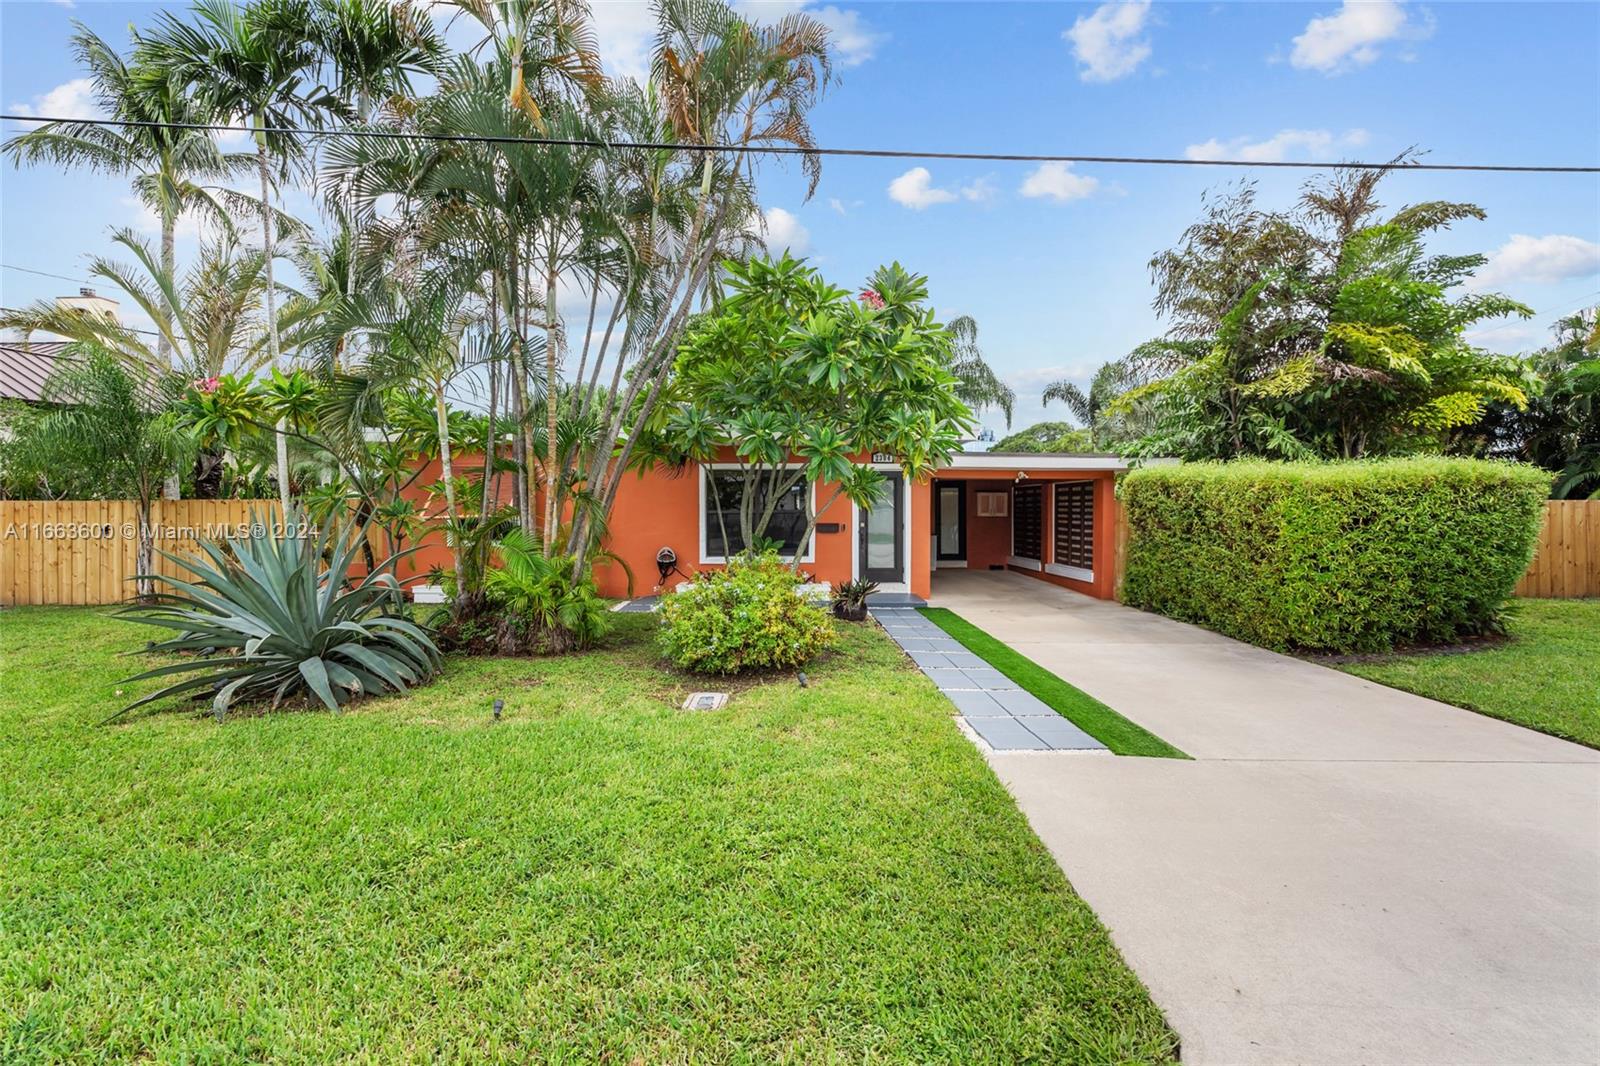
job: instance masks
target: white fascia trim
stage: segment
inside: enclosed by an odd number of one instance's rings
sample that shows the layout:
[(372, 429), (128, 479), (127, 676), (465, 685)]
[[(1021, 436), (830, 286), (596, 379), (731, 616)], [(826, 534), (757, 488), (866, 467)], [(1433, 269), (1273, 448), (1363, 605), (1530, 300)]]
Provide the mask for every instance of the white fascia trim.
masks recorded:
[(1041, 561), (1013, 555), (1008, 557), (1007, 561), (1009, 565), (1034, 571), (1040, 571), (1042, 567)]
[(1050, 574), (1091, 583), (1094, 578), (1093, 570), (1062, 564), (1051, 563), (1045, 565), (1044, 571)]
[(1060, 471), (1122, 471), (1130, 468), (1130, 461), (1124, 457), (1108, 456), (992, 455), (985, 453), (962, 453), (954, 456), (945, 470), (1037, 470)]
[[(697, 474), (698, 495), (697, 525), (699, 538), (698, 553), (700, 564), (727, 564), (726, 556), (708, 556), (706, 507), (707, 499), (707, 485), (706, 470), (741, 470), (743, 465), (736, 463), (701, 463)], [(800, 563), (815, 563), (815, 537), (813, 533), (807, 554), (800, 559)], [(811, 496), (811, 511), (816, 512), (816, 485), (812, 482), (807, 482)], [(786, 463), (785, 469), (803, 468), (803, 463)], [(794, 561), (792, 556), (785, 557), (779, 556), (789, 562)]]

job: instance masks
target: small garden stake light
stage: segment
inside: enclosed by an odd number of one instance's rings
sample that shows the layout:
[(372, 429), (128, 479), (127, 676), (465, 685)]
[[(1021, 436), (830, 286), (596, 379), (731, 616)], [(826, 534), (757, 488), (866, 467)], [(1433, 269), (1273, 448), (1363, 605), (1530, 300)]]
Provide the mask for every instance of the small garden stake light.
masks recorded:
[(498, 698), (493, 701), (492, 712), (494, 721), (500, 721), (502, 718), (502, 713), (504, 705), (504, 700)]

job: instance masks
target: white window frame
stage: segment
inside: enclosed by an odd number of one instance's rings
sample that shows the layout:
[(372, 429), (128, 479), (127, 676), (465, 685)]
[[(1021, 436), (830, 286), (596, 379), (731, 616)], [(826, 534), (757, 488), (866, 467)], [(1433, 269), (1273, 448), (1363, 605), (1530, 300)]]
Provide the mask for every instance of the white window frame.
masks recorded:
[[(726, 565), (728, 558), (724, 555), (713, 556), (708, 554), (707, 471), (727, 470), (740, 471), (746, 469), (746, 464), (732, 463), (701, 463), (697, 465), (698, 497), (697, 520), (699, 563), (705, 565)], [(807, 553), (798, 560), (803, 564), (815, 562), (816, 534), (812, 534)], [(807, 481), (807, 485), (810, 496), (810, 509), (812, 514), (816, 514), (816, 483)], [(805, 464), (791, 462), (783, 465), (786, 470), (803, 469)], [(794, 562), (793, 555), (779, 557), (790, 563)]]
[[(897, 463), (869, 463), (872, 468), (888, 472), (900, 472), (903, 490), (901, 504), (899, 509), (903, 550), (901, 582), (892, 583), (880, 583), (880, 592), (910, 592), (912, 547), (911, 524), (912, 480)], [(860, 507), (852, 500), (850, 508), (851, 579), (859, 579), (862, 575), (859, 531)]]

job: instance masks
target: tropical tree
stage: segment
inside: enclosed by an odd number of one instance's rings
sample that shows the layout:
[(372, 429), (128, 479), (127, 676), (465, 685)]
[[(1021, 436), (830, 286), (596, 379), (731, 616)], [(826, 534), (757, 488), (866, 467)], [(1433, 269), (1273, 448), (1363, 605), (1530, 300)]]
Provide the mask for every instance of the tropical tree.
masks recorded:
[[(170, 366), (178, 373), (194, 381), (230, 373), (251, 373), (268, 361), (268, 336), (259, 315), (265, 292), (265, 257), (257, 250), (243, 247), (226, 231), (201, 245), (196, 262), (180, 276), (170, 274), (146, 241), (126, 228), (113, 232), (112, 241), (132, 255), (132, 264), (97, 256), (89, 260), (88, 275), (111, 284), (156, 324), (154, 345), (149, 334), (104, 315), (95, 315), (44, 301), (0, 315), (0, 327), (17, 329), (24, 333), (45, 332), (127, 353), (148, 364)], [(292, 308), (281, 320), (288, 329), (302, 328), (312, 309), (302, 303)]]
[(98, 496), (113, 499), (133, 498), (137, 504), (137, 594), (150, 596), (154, 538), (150, 522), (151, 508), (167, 479), (183, 465), (193, 442), (172, 410), (182, 386), (164, 367), (146, 365), (126, 353), (116, 352), (91, 343), (75, 342), (58, 362), (58, 368), (46, 382), (42, 398), (53, 407), (48, 414), (21, 424), (22, 434), (8, 444), (6, 449), (32, 470), (73, 469), (87, 473), (98, 486)]
[(1495, 293), (1448, 294), (1486, 261), (1482, 255), (1428, 255), (1426, 236), (1461, 220), (1485, 217), (1477, 205), (1425, 200), (1384, 216), (1376, 195), (1383, 176), (1412, 159), (1408, 152), (1383, 169), (1343, 169), (1307, 185), (1291, 213), (1258, 210), (1250, 185), (1208, 203), (1205, 216), (1185, 233), (1182, 243), (1150, 261), (1157, 288), (1155, 307), (1172, 322), (1166, 337), (1141, 346), (1125, 361), (1133, 372), (1156, 379), (1124, 392), (1108, 409), (1116, 417), (1143, 405), (1153, 409), (1158, 425), (1135, 450), (1222, 459), (1242, 455), (1344, 457), (1440, 448), (1451, 430), (1476, 420), (1491, 401), (1526, 402), (1520, 367), (1465, 343), (1465, 329), (1488, 318), (1528, 314), (1526, 307)]
[(1600, 308), (1588, 308), (1560, 318), (1552, 327), (1552, 343), (1525, 357), (1529, 396), (1525, 407), (1503, 401), (1490, 404), (1482, 419), (1452, 435), (1451, 450), (1516, 459), (1543, 467), (1554, 474), (1551, 498), (1600, 498)]
[(1075, 427), (1067, 422), (1041, 422), (1025, 428), (997, 441), (990, 450), (997, 453), (1016, 452), (1037, 453), (1090, 451), (1093, 447), (1088, 430)]
[[(248, 201), (230, 190), (202, 183), (209, 179), (218, 181), (244, 173), (251, 163), (250, 155), (223, 154), (209, 132), (182, 126), (214, 122), (218, 115), (171, 83), (151, 78), (127, 62), (110, 44), (76, 21), (69, 47), (78, 64), (88, 70), (92, 94), (99, 110), (110, 118), (141, 124), (117, 126), (75, 121), (50, 122), (7, 140), (0, 150), (16, 164), (37, 163), (77, 167), (130, 177), (137, 197), (157, 217), (160, 229), (159, 273), (176, 277), (175, 237), (177, 221), (186, 212), (195, 211), (225, 226), (229, 224), (228, 206)], [(173, 349), (165, 309), (157, 308), (158, 354), (164, 363)]]
[[(659, 418), (638, 453), (641, 463), (731, 462), (738, 478), (738, 501), (712, 500), (719, 518), (736, 502), (738, 539), (721, 530), (728, 556), (763, 543), (783, 501), (807, 484), (832, 483), (833, 491), (813, 507), (810, 494), (801, 490), (794, 564), (806, 553), (818, 521), (841, 498), (869, 507), (883, 489), (883, 475), (863, 458), (875, 453), (893, 455), (909, 478), (922, 477), (947, 462), (972, 424), (971, 412), (957, 395), (959, 382), (948, 370), (953, 339), (926, 306), (925, 279), (896, 266), (875, 275), (884, 290), (864, 293), (859, 301), (824, 280), (816, 270), (785, 254), (781, 259), (726, 265), (729, 277), (716, 309), (696, 321), (683, 342)], [(711, 491), (719, 493), (718, 478), (711, 477)]]
[(975, 412), (994, 406), (1003, 412), (1007, 429), (1011, 426), (1016, 397), (1014, 390), (1003, 382), (986, 361), (978, 344), (978, 326), (973, 316), (963, 315), (953, 318), (946, 326), (952, 339), (950, 371), (959, 380), (958, 395)]
[(1116, 360), (1102, 364), (1093, 376), (1086, 392), (1073, 382), (1063, 379), (1050, 384), (1042, 392), (1042, 402), (1046, 405), (1054, 401), (1062, 402), (1087, 431), (1089, 447), (1104, 447), (1110, 435), (1108, 431), (1112, 420), (1111, 405), (1118, 397), (1138, 383), (1136, 375), (1127, 362)]
[[(256, 0), (242, 8), (230, 0), (196, 0), (191, 24), (165, 11), (159, 15), (156, 29), (139, 40), (138, 58), (152, 81), (164, 80), (173, 91), (191, 92), (210, 113), (248, 118), (255, 144), (265, 270), (265, 306), (270, 356), (274, 367), (282, 364), (274, 275), (276, 214), (272, 211), (274, 162), (283, 170), (302, 149), (298, 137), (282, 131), (320, 123), (327, 113), (343, 114), (345, 108), (334, 92), (309, 82), (320, 57), (312, 8), (303, 0)], [(277, 451), (280, 498), (286, 514), (290, 506), (287, 437), (279, 426)]]
[[(651, 67), (661, 122), (677, 142), (709, 148), (779, 146), (800, 150), (800, 161), (812, 191), (820, 177), (820, 160), (807, 116), (832, 76), (827, 27), (810, 15), (792, 12), (769, 26), (753, 26), (720, 0), (665, 0), (657, 7), (658, 31)], [(615, 385), (600, 401), (592, 386), (581, 404), (599, 404), (599, 435), (574, 479), (593, 505), (576, 513), (571, 537), (574, 575), (581, 574), (619, 488), (634, 447), (654, 415), (670, 376), (678, 341), (724, 243), (727, 231), (749, 217), (754, 153), (685, 151), (660, 169), (677, 171), (674, 183), (699, 172), (684, 236), (667, 242), (652, 212), (635, 244), (642, 251), (628, 285), (628, 302), (644, 312), (641, 324), (630, 317), (627, 341), (616, 355)], [(625, 386), (620, 373), (623, 358), (633, 359)]]
[(192, 476), (194, 496), (203, 499), (215, 499), (222, 495), (224, 469), (230, 454), (237, 456), (257, 432), (263, 416), (259, 395), (248, 380), (230, 373), (193, 380), (175, 407), (179, 422), (191, 435), (196, 449)]

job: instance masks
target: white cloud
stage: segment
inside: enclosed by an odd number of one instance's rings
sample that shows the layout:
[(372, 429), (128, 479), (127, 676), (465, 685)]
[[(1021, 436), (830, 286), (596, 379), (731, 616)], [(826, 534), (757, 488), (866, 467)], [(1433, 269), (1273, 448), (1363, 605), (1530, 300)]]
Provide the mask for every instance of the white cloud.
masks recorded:
[(1355, 67), (1368, 65), (1379, 59), (1383, 42), (1399, 38), (1418, 39), (1430, 35), (1431, 22), (1411, 20), (1400, 0), (1344, 0), (1338, 12), (1311, 19), (1304, 32), (1294, 38), (1290, 61), (1293, 66), (1333, 74)]
[(960, 193), (964, 199), (974, 202), (988, 202), (994, 199), (998, 191), (996, 184), (991, 176), (983, 176), (962, 187)]
[(1073, 55), (1082, 66), (1079, 77), (1085, 82), (1109, 82), (1131, 74), (1152, 52), (1148, 39), (1140, 36), (1145, 27), (1150, 11), (1150, 0), (1104, 3), (1089, 15), (1080, 17), (1061, 36), (1072, 44)]
[(591, 6), (592, 21), (604, 69), (608, 75), (644, 79), (649, 73), (651, 51), (656, 23), (648, 3), (638, 0), (604, 0)]
[(947, 189), (932, 187), (931, 175), (927, 168), (919, 166), (913, 168), (891, 181), (887, 188), (888, 194), (892, 200), (914, 210), (922, 210), (935, 204), (957, 200), (957, 193)]
[(878, 46), (888, 39), (888, 35), (877, 31), (861, 19), (859, 12), (852, 10), (844, 10), (832, 5), (808, 12), (829, 28), (831, 43), (840, 66), (847, 68), (858, 66), (874, 57)]
[(1061, 162), (1046, 162), (1028, 174), (1019, 189), (1022, 196), (1033, 198), (1048, 198), (1062, 203), (1089, 197), (1096, 192), (1100, 184), (1096, 178), (1079, 174), (1072, 170), (1073, 164)]
[(793, 213), (781, 208), (774, 207), (763, 209), (762, 215), (765, 240), (769, 252), (775, 255), (787, 249), (792, 256), (803, 256), (810, 249), (810, 233)]
[(838, 197), (829, 197), (828, 202), (830, 208), (840, 215), (843, 216), (847, 214), (847, 210), (845, 205)]
[(1497, 287), (1518, 283), (1557, 283), (1600, 273), (1600, 245), (1573, 235), (1548, 235), (1540, 237), (1517, 234), (1489, 255), (1487, 264), (1468, 283), (1473, 288)]
[(1327, 130), (1283, 129), (1267, 140), (1253, 142), (1247, 137), (1237, 137), (1224, 142), (1215, 137), (1203, 143), (1188, 145), (1185, 150), (1185, 158), (1197, 160), (1238, 160), (1256, 162), (1275, 162), (1298, 156), (1314, 159), (1327, 159), (1342, 149), (1358, 147), (1367, 141), (1368, 135), (1364, 129), (1350, 129), (1339, 135)]
[(87, 78), (77, 78), (59, 85), (43, 94), (34, 96), (31, 104), (14, 104), (13, 109), (18, 114), (39, 116), (47, 118), (88, 119), (104, 117), (93, 99), (93, 82)]

